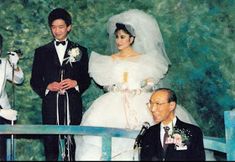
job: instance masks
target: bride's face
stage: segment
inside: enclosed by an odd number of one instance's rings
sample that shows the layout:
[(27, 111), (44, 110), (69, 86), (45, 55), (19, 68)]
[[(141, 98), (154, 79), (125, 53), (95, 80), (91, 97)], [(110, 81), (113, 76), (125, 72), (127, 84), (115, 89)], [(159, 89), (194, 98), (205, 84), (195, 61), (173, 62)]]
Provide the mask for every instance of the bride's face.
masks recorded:
[(133, 41), (133, 37), (129, 37), (131, 36), (122, 30), (120, 30), (116, 32), (116, 45), (118, 50), (123, 50), (131, 46), (131, 44)]

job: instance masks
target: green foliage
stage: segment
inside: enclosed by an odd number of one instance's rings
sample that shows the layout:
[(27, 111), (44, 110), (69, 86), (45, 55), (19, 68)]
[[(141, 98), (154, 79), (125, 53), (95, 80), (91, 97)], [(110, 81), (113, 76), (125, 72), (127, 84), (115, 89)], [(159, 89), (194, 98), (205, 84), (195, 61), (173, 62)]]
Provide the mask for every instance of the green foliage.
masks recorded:
[[(108, 42), (106, 30), (106, 21), (113, 15), (129, 9), (135, 8), (140, 9), (154, 16), (158, 21), (166, 47), (166, 51), (172, 63), (168, 73), (162, 81), (162, 86), (167, 86), (175, 90), (179, 99), (179, 103), (192, 113), (193, 116), (201, 127), (205, 135), (224, 137), (223, 111), (231, 109), (235, 107), (235, 103), (234, 99), (235, 93), (235, 67), (234, 69), (235, 59), (234, 54), (235, 48), (234, 44), (235, 34), (235, 1), (231, 0), (146, 0), (69, 0), (65, 1), (57, 0), (0, 0), (0, 32), (4, 38), (4, 54), (8, 51), (16, 49), (21, 49), (24, 53), (23, 57), (20, 61), (20, 65), (25, 73), (25, 81), (23, 85), (16, 88), (16, 109), (19, 113), (17, 124), (41, 124), (41, 100), (32, 90), (29, 83), (31, 75), (31, 71), (34, 49), (46, 43), (52, 39), (47, 22), (48, 13), (53, 9), (57, 7), (62, 7), (68, 10), (71, 14), (73, 18), (73, 28), (70, 34), (70, 39), (83, 45), (88, 48), (89, 52), (94, 51), (104, 54), (109, 55), (107, 48)], [(17, 141), (17, 153), (16, 160), (43, 160), (42, 146), (40, 141), (28, 139), (21, 139)], [(84, 111), (89, 108), (92, 102), (104, 92), (93, 81), (91, 85), (83, 95)], [(7, 90), (10, 98), (12, 99), (12, 87), (8, 83)]]

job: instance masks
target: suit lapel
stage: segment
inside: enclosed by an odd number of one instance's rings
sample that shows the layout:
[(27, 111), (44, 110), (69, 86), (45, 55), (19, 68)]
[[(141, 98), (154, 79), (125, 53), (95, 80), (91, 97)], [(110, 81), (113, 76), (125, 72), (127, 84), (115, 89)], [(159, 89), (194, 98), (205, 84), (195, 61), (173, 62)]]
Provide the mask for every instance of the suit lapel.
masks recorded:
[[(165, 157), (165, 159), (168, 159), (169, 157), (173, 157), (173, 155), (176, 154), (174, 153), (178, 151), (175, 149), (175, 144), (169, 144), (166, 150)], [(180, 128), (181, 126), (181, 122), (177, 117), (176, 123), (174, 127), (174, 128), (177, 127), (175, 128)]]
[(158, 156), (157, 154), (158, 159), (163, 159), (164, 157), (164, 152), (163, 147), (161, 143), (160, 128), (160, 124), (158, 124), (156, 128), (156, 134), (155, 132), (156, 136), (154, 137), (157, 137), (156, 142), (157, 149), (158, 151), (157, 150)]
[[(65, 49), (64, 59), (69, 57), (68, 52), (70, 48), (71, 50), (72, 44), (72, 43), (69, 39), (68, 41), (68, 44), (66, 50)], [(62, 66), (66, 66), (65, 65), (67, 61), (63, 61)]]
[[(175, 151), (174, 146), (174, 144), (168, 144), (168, 145), (165, 151), (164, 150), (162, 146), (163, 157), (164, 159), (168, 159), (166, 158), (172, 155), (171, 154)], [(174, 126), (177, 126), (177, 122), (176, 120), (176, 125)], [(174, 128), (173, 127), (173, 129), (174, 129)]]
[(61, 66), (60, 63), (58, 55), (54, 44), (54, 41), (53, 41), (49, 44), (48, 48), (49, 52), (48, 52), (51, 56), (49, 57), (52, 57), (53, 64), (57, 66)]

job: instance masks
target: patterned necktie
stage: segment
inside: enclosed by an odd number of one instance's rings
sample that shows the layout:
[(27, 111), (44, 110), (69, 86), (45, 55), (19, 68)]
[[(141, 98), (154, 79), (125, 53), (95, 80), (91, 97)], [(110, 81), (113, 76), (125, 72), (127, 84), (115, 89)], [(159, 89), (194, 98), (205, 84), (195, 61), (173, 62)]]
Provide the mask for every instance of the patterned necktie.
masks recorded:
[(165, 132), (164, 134), (163, 143), (163, 147), (164, 151), (166, 151), (168, 144), (165, 144), (166, 141), (169, 136), (169, 133), (168, 133), (170, 129), (168, 126), (164, 126), (166, 127), (163, 127)]
[(67, 43), (64, 41), (56, 41), (56, 45), (58, 46), (60, 44), (65, 45)]

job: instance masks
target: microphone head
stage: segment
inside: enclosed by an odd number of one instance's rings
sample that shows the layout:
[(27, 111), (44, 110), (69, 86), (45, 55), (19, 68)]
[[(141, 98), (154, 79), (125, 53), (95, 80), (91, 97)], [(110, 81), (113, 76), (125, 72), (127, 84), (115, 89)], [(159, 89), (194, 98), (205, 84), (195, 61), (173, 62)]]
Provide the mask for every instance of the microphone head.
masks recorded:
[(150, 126), (149, 122), (145, 122), (143, 123), (143, 127), (144, 127), (148, 129)]
[(22, 56), (23, 54), (21, 50), (19, 49), (18, 49), (13, 52), (15, 52), (19, 55)]
[(20, 57), (24, 56), (23, 55), (23, 54), (21, 50), (19, 49), (12, 51), (6, 53), (10, 55), (12, 54), (12, 52), (18, 53), (16, 54)]

